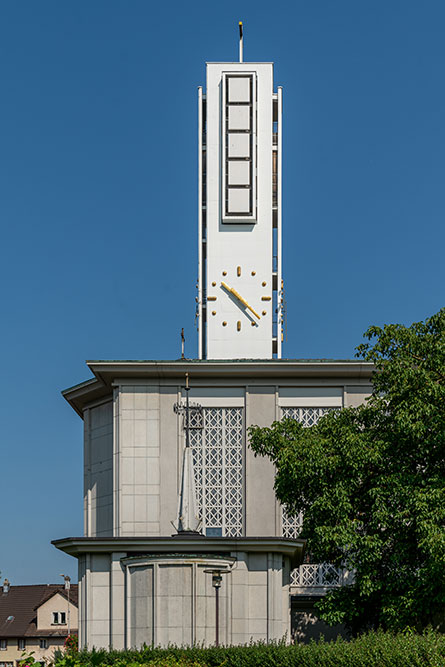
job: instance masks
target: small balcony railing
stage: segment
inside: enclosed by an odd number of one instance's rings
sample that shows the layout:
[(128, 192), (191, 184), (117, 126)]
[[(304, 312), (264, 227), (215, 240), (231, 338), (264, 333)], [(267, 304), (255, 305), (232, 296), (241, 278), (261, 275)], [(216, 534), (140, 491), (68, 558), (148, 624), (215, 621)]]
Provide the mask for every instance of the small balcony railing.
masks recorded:
[(342, 586), (352, 582), (352, 573), (346, 569), (337, 568), (333, 565), (328, 563), (316, 564), (318, 563), (305, 563), (291, 572), (291, 587), (300, 589), (300, 593), (310, 592), (315, 593), (323, 593), (328, 589)]

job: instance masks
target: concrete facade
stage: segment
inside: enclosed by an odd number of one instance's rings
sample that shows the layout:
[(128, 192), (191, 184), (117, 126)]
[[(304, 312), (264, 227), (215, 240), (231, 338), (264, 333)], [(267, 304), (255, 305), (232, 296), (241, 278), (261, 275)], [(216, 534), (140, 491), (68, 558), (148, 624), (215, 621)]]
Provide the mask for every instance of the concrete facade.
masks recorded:
[[(298, 531), (286, 540), (282, 510), (274, 495), (274, 469), (269, 460), (254, 456), (248, 445), (248, 426), (253, 425), (267, 426), (290, 410), (310, 414), (361, 403), (371, 391), (372, 365), (359, 362), (301, 361), (296, 360), (219, 362), (182, 360), (174, 362), (92, 362), (88, 364), (96, 378), (64, 392), (65, 397), (85, 421), (85, 462), (84, 493), (85, 537), (57, 540), (55, 545), (79, 559), (79, 622), (81, 646), (127, 648), (145, 643), (210, 643), (214, 641), (215, 623), (213, 608), (214, 593), (202, 570), (215, 567), (215, 557), (224, 561), (225, 574), (221, 588), (220, 642), (235, 643), (291, 637), (291, 596), (308, 594), (307, 585), (296, 586), (295, 574), (302, 562), (304, 543), (298, 539)], [(206, 484), (214, 487), (224, 470), (238, 477), (238, 483), (216, 489), (215, 499), (206, 496), (205, 484), (198, 485), (201, 495), (202, 537), (183, 542), (171, 536), (176, 515), (184, 437), (184, 418), (174, 412), (174, 404), (183, 402), (184, 373), (190, 374), (190, 400), (202, 406), (203, 422), (195, 432), (194, 447), (203, 446), (202, 467), (215, 466), (219, 477), (206, 479)], [(230, 469), (230, 457), (213, 463), (204, 457), (225, 448), (232, 453), (236, 445), (241, 464)], [(227, 413), (237, 418), (221, 428), (211, 420)], [(230, 523), (233, 513), (229, 498), (239, 505), (239, 522)], [(316, 582), (309, 592), (321, 595), (327, 590)], [(222, 517), (219, 530), (211, 520), (214, 514)], [(218, 515), (218, 503), (227, 507)], [(178, 617), (178, 605), (184, 612)], [(214, 504), (206, 510), (205, 503)]]
[[(267, 426), (282, 417), (282, 409), (286, 407), (300, 407), (340, 408), (362, 403), (370, 392), (370, 365), (357, 362), (315, 363), (284, 361), (273, 363), (240, 362), (237, 369), (210, 362), (170, 362), (165, 364), (165, 377), (160, 362), (140, 362), (136, 369), (147, 371), (145, 379), (125, 362), (114, 364), (114, 378), (109, 389), (102, 387), (103, 397), (84, 403), (90, 393), (97, 393), (98, 385), (89, 387), (80, 401), (73, 400), (73, 407), (78, 405), (85, 422), (84, 477), (84, 513), (85, 535), (91, 537), (161, 536), (171, 534), (171, 522), (175, 519), (184, 431), (181, 417), (174, 413), (174, 404), (182, 401), (185, 372), (189, 372), (193, 386), (190, 399), (207, 408), (240, 408), (243, 415), (243, 448), (244, 482), (243, 535), (281, 536), (281, 513), (273, 491), (274, 469), (268, 460), (255, 457), (247, 445), (247, 428), (252, 425)], [(113, 364), (106, 362), (91, 362), (91, 369), (103, 376), (102, 365), (113, 375)], [(74, 388), (64, 393), (70, 401), (79, 390)], [(263, 511), (258, 515), (258, 497), (262, 497)], [(319, 378), (324, 369), (329, 375)], [(210, 368), (215, 375), (208, 377)]]
[(211, 644), (215, 641), (216, 625), (216, 603), (211, 571), (220, 571), (224, 573), (219, 594), (219, 642), (226, 644), (244, 643), (253, 640), (277, 640), (290, 635), (290, 571), (301, 559), (305, 542), (300, 540), (244, 538), (184, 538), (178, 537), (156, 538), (69, 538), (55, 541), (56, 546), (79, 559), (79, 633), (80, 645), (90, 647), (137, 648), (144, 644), (167, 645), (171, 643), (186, 645), (197, 643)]

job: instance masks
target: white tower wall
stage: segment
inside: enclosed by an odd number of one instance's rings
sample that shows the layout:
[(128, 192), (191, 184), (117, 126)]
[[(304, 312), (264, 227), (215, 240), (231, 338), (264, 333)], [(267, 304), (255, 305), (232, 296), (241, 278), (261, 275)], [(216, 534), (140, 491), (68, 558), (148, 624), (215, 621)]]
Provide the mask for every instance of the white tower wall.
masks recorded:
[(199, 357), (208, 359), (249, 358), (266, 359), (281, 355), (281, 93), (273, 94), (273, 65), (269, 63), (244, 63), (207, 63), (207, 85), (206, 96), (199, 90), (199, 178), (200, 182), (199, 243)]

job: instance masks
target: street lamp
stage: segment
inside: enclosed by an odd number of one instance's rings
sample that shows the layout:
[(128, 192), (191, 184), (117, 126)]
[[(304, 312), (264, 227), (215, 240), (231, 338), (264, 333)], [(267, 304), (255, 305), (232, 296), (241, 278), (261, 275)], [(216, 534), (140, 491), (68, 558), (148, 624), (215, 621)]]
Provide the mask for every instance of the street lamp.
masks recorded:
[(221, 586), (222, 582), (222, 575), (230, 573), (228, 570), (208, 569), (203, 572), (212, 575), (212, 585), (215, 589), (215, 646), (219, 647), (219, 590)]
[(59, 575), (64, 578), (64, 585), (65, 589), (67, 592), (67, 622), (68, 636), (70, 636), (70, 584), (71, 580), (69, 576), (64, 574)]

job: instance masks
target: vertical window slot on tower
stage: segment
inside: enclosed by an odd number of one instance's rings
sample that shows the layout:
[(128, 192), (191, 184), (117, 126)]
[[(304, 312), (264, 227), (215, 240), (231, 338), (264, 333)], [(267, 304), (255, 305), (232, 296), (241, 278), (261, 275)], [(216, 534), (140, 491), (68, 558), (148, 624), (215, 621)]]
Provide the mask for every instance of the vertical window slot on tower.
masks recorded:
[(222, 219), (226, 222), (242, 222), (247, 220), (254, 221), (256, 214), (256, 170), (255, 166), (256, 126), (256, 116), (255, 112), (256, 98), (256, 79), (254, 74), (248, 72), (240, 74), (223, 74), (222, 144), (223, 143), (222, 173), (224, 193), (222, 204)]

